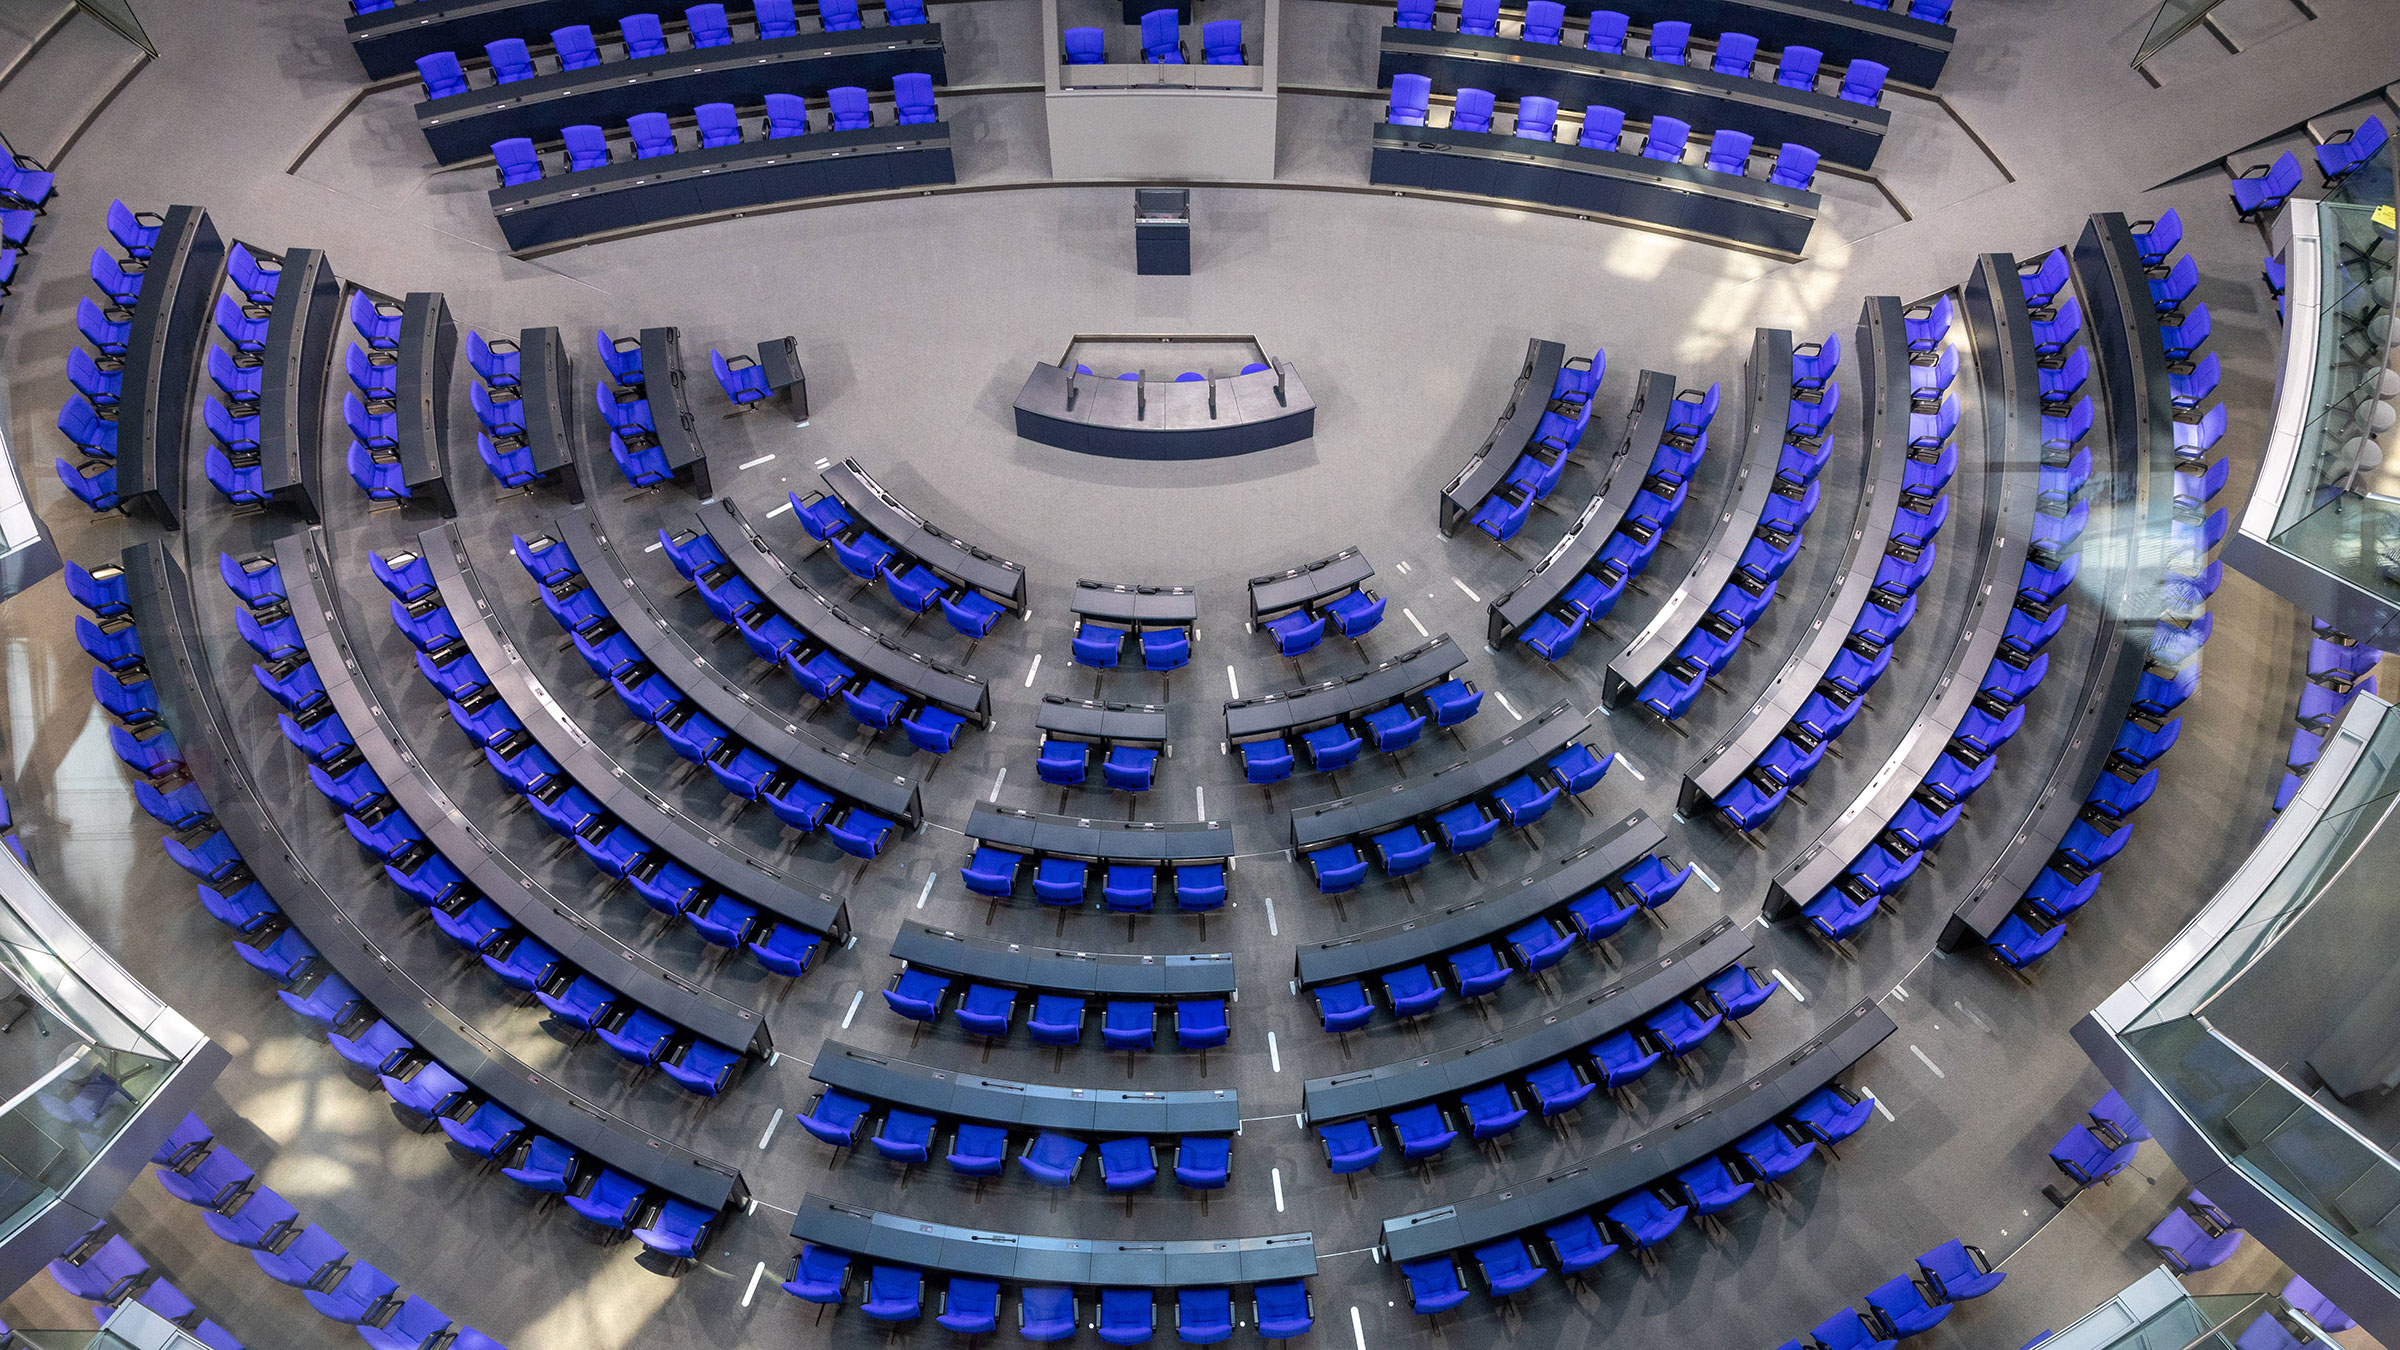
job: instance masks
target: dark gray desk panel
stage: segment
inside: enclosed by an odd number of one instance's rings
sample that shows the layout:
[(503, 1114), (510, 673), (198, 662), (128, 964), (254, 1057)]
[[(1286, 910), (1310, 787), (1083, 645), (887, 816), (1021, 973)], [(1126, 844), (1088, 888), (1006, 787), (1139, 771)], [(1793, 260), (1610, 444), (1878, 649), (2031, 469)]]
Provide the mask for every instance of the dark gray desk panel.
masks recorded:
[[(2032, 324), (2013, 257), (2006, 254), (1983, 254), (1964, 289), (1963, 317), (1972, 343), (1985, 436), (1983, 511), (1978, 536), (1979, 572), (1969, 609), (1940, 679), (1898, 746), (1857, 797), (1818, 837), (1774, 875), (1765, 905), (1769, 919), (1787, 918), (1832, 883), (1856, 856), (1880, 835), (1942, 753), (1976, 695), (2008, 621), (2033, 519), (2041, 456), (2041, 421)], [(1962, 459), (1960, 473), (1974, 470)]]
[[(1704, 65), (1671, 66), (1629, 53), (1613, 55), (1561, 44), (1536, 44), (1513, 38), (1385, 27), (1380, 36), (1379, 86), (1389, 88), (1396, 73), (1412, 73), (1430, 77), (1436, 89), (1484, 88), (1504, 103), (1542, 95), (1577, 110), (1595, 102), (1624, 109), (1638, 122), (1666, 115), (1709, 129), (1728, 128), (1752, 134), (1761, 148), (1794, 141), (1818, 151), (1824, 162), (1862, 170), (1871, 169), (1890, 126), (1890, 112), (1840, 99), (1834, 94), (1785, 88), (1772, 79), (1720, 74)], [(1836, 68), (1850, 54), (1829, 52)]]
[(1630, 501), (1639, 492), (1652, 453), (1661, 442), (1677, 385), (1674, 375), (1645, 370), (1637, 376), (1635, 401), (1628, 415), (1624, 434), (1601, 479), (1601, 489), (1548, 554), (1511, 590), (1490, 602), (1486, 642), (1495, 648), (1535, 619), (1589, 566), (1622, 521)]
[(555, 248), (602, 236), (812, 198), (955, 182), (948, 128), (940, 123), (872, 127), (695, 150), (575, 172), (490, 191), (491, 204), (512, 252)]
[(927, 24), (799, 34), (789, 38), (738, 40), (726, 46), (627, 60), (605, 60), (598, 66), (472, 89), (465, 93), (417, 103), (414, 115), (438, 163), (448, 165), (489, 157), (494, 142), (522, 136), (540, 143), (556, 141), (563, 126), (580, 123), (616, 125), (643, 111), (690, 108), (715, 100), (756, 107), (767, 94), (780, 92), (822, 99), (831, 87), (889, 88), (897, 74), (927, 73), (937, 88), (949, 84), (940, 24)]
[(1192, 627), (1198, 620), (1197, 590), (1186, 587), (1131, 586), (1078, 579), (1070, 604), (1070, 611), (1080, 617), (1128, 625), (1135, 628)]
[(1445, 632), (1412, 650), (1359, 673), (1294, 690), (1227, 702), (1224, 712), (1229, 739), (1237, 742), (1313, 728), (1381, 708), (1440, 684), (1465, 663), (1465, 655)]
[(871, 1263), (911, 1265), (935, 1277), (962, 1275), (1018, 1284), (1166, 1288), (1251, 1284), (1306, 1279), (1317, 1272), (1313, 1235), (1305, 1233), (1243, 1238), (1131, 1243), (1031, 1236), (960, 1228), (861, 1208), (812, 1194), (805, 1196), (790, 1232), (795, 1239), (852, 1254)]
[(1107, 1135), (1232, 1135), (1241, 1124), (1238, 1096), (1232, 1089), (1159, 1092), (1010, 1081), (900, 1060), (827, 1040), (812, 1063), (809, 1076), (816, 1081), (861, 1097), (941, 1117), (1024, 1130), (1054, 1130)]
[(1762, 329), (1756, 331), (1747, 374), (1744, 445), (1729, 507), (1719, 513), (1686, 578), (1605, 670), (1603, 699), (1610, 707), (1620, 707), (1636, 698), (1641, 685), (1658, 671), (1695, 629), (1733, 573), (1756, 528), (1777, 480), (1776, 469), (1790, 414), (1793, 341), (1789, 331)]
[(1907, 462), (1912, 384), (1902, 304), (1896, 297), (1870, 297), (1864, 302), (1852, 346), (1859, 359), (1859, 387), (1851, 397), (1860, 410), (1865, 453), (1859, 461), (1860, 495), (1841, 566), (1825, 594), (1802, 645), (1724, 736), (1686, 771), (1678, 795), (1678, 811), (1695, 817), (1753, 766), (1817, 686), (1848, 635), (1868, 595), (1894, 525)]
[(688, 399), (679, 330), (673, 327), (644, 328), (639, 335), (644, 377), (644, 395), (650, 406), (659, 446), (671, 470), (680, 476), (688, 475), (692, 489), (704, 499), (714, 494), (705, 449), (700, 442)]
[(1069, 699), (1058, 695), (1046, 695), (1036, 714), (1036, 730), (1072, 739), (1163, 748), (1167, 737), (1167, 709), (1165, 705), (1137, 705)]
[(1798, 43), (1825, 52), (1828, 67), (1837, 68), (1851, 58), (1864, 57), (1886, 65), (1894, 79), (1929, 90), (1937, 82), (1956, 38), (1953, 27), (1908, 18), (1905, 12), (1878, 11), (1847, 0), (1624, 0), (1567, 0), (1567, 13), (1581, 18), (1597, 7), (1627, 13), (1634, 25), (1651, 25), (1662, 20), (1687, 20), (1696, 33), (1744, 32), (1758, 37), (1768, 51)]
[(259, 401), (259, 451), (262, 485), (273, 498), (294, 507), (311, 523), (320, 519), (324, 403), (336, 328), (341, 316), (341, 286), (322, 250), (294, 249), (284, 255), (262, 356)]
[(2046, 865), (2107, 766), (2117, 732), (2138, 688), (2161, 611), (2158, 580), (2163, 573), (2173, 525), (2176, 458), (2168, 364), (2147, 280), (2130, 227), (2122, 213), (2091, 216), (2072, 254), (2076, 286), (2083, 299), (2104, 408), (2108, 444), (2086, 491), (2097, 508), (2083, 541), (2079, 593), (2094, 596), (2099, 607), (2092, 662), (2064, 751), (2009, 843), (1962, 898), (1939, 939), (1946, 950), (1993, 934)]
[(1596, 839), (1542, 870), (1426, 917), (1363, 932), (1334, 941), (1302, 946), (1297, 951), (1296, 978), (1303, 989), (1376, 975), (1435, 960), (1472, 944), (1485, 943), (1582, 895), (1664, 845), (1664, 832), (1639, 809), (1605, 829)]
[(1297, 808), (1290, 812), (1292, 847), (1305, 850), (1342, 840), (1361, 840), (1408, 822), (1426, 819), (1459, 802), (1486, 794), (1506, 781), (1535, 768), (1586, 732), (1588, 720), (1563, 701), (1480, 749), (1473, 756), (1428, 775), (1365, 794)]
[(911, 827), (923, 822), (923, 811), (918, 785), (906, 777), (884, 773), (814, 738), (731, 679), (710, 659), (698, 653), (675, 626), (660, 613), (618, 557), (612, 542), (596, 518), (581, 510), (561, 513), (552, 520), (552, 532), (567, 546), (594, 592), (647, 660), (683, 694), (740, 739), (820, 787)]
[(911, 967), (946, 973), (979, 983), (1087, 997), (1173, 999), (1231, 995), (1237, 986), (1233, 953), (1158, 954), (1114, 954), (1071, 951), (974, 938), (929, 924), (903, 923), (889, 953)]
[(270, 810), (238, 744), (243, 739), (222, 702), (201, 634), (204, 625), (187, 575), (158, 542), (128, 546), (122, 557), (137, 629), (144, 636), (162, 712), (216, 818), (251, 870), (292, 923), (377, 1013), (464, 1082), (542, 1132), (613, 1168), (714, 1213), (744, 1200), (749, 1193), (738, 1168), (688, 1151), (611, 1114), (512, 1056), (414, 981), (344, 912), (326, 883), (309, 870), (278, 825), (285, 802)]
[(1763, 1074), (1731, 1088), (1695, 1110), (1597, 1156), (1535, 1179), (1447, 1206), (1386, 1220), (1381, 1231), (1386, 1260), (1410, 1261), (1482, 1245), (1516, 1233), (1531, 1231), (1578, 1212), (1590, 1211), (1644, 1186), (1655, 1184), (1772, 1121), (1821, 1088), (1835, 1082), (1896, 1029), (1891, 1019), (1870, 1001), (1857, 1004), (1813, 1040)]
[(192, 393), (205, 347), (210, 343), (210, 304), (224, 270), (225, 246), (203, 208), (171, 205), (156, 239), (133, 312), (122, 371), (116, 463), (118, 496), (126, 511), (148, 515), (170, 530), (179, 529), (184, 473), (184, 446)]
[(1083, 858), (1125, 864), (1163, 864), (1228, 860), (1234, 853), (1233, 826), (1220, 821), (1146, 822), (1068, 817), (1000, 807), (987, 801), (977, 801), (964, 834), (970, 840), (1024, 853)]
[(1583, 1051), (1594, 1042), (1655, 1013), (1686, 996), (1710, 976), (1742, 960), (1753, 946), (1748, 927), (1722, 917), (1707, 930), (1659, 957), (1629, 965), (1613, 984), (1562, 1006), (1535, 1021), (1491, 1035), (1471, 1044), (1365, 1070), (1309, 1080), (1304, 1084), (1304, 1110), (1312, 1125), (1364, 1116), (1378, 1116), (1453, 1095)]
[(1253, 578), (1248, 583), (1251, 617), (1254, 622), (1272, 618), (1284, 612), (1319, 603), (1363, 586), (1374, 574), (1374, 568), (1356, 545), (1335, 554), (1275, 575)]
[(432, 503), (446, 519), (456, 514), (447, 478), (449, 472), (448, 431), (458, 344), (455, 326), (441, 293), (413, 291), (404, 298), (396, 377), (398, 454), (410, 492)]
[(418, 547), (433, 569), (441, 595), (467, 646), (489, 678), (493, 690), (572, 779), (620, 821), (711, 885), (785, 921), (840, 942), (852, 931), (845, 901), (827, 894), (805, 894), (753, 856), (651, 790), (591, 739), (523, 660), (476, 576), (455, 523), (431, 528), (419, 536)]
[(1047, 363), (1037, 364), (1013, 402), (1016, 434), (1021, 438), (1081, 453), (1150, 460), (1199, 459), (1243, 454), (1304, 440), (1313, 435), (1315, 404), (1293, 365), (1276, 360), (1269, 370), (1202, 381), (1123, 381), (1070, 371)]
[(1509, 399), (1490, 433), (1457, 475), (1441, 492), (1437, 524), (1443, 537), (1454, 536), (1488, 497), (1499, 488), (1519, 455), (1524, 452), (1548, 404), (1550, 392), (1565, 359), (1565, 348), (1560, 342), (1531, 338)]
[(1819, 195), (1690, 165), (1670, 164), (1631, 154), (1461, 130), (1376, 124), (1369, 174), (1370, 183), (1545, 205), (1756, 250), (1790, 260), (1800, 259), (1818, 214)]
[(520, 398), (517, 414), (526, 427), (526, 441), (537, 471), (554, 476), (563, 471), (573, 499), (582, 501), (582, 482), (575, 470), (575, 432), (578, 417), (571, 363), (557, 327), (527, 328), (520, 332)]
[(766, 1021), (752, 1008), (702, 989), (591, 926), (586, 917), (522, 869), (454, 802), (402, 736), (392, 716), (360, 680), (360, 661), (340, 620), (320, 531), (277, 539), (274, 556), (294, 600), (291, 611), (328, 698), (364, 758), (400, 809), (425, 835), (430, 845), (518, 924), (570, 962), (659, 1015), (731, 1049), (765, 1056), (773, 1050)]
[(348, 18), (346, 32), (368, 76), (376, 80), (414, 73), (414, 60), (433, 52), (454, 51), (465, 57), (492, 40), (510, 37), (533, 38), (570, 23), (588, 23), (598, 31), (610, 30), (627, 14), (657, 11), (655, 0), (412, 0), (389, 9)]
[(887, 685), (967, 717), (983, 727), (991, 725), (990, 689), (980, 677), (955, 669), (916, 652), (903, 649), (852, 618), (791, 573), (730, 499), (721, 499), (698, 509), (700, 524), (743, 576), (814, 642), (834, 652), (850, 666)]
[(974, 547), (932, 525), (884, 490), (854, 459), (846, 459), (824, 470), (820, 478), (861, 523), (893, 544), (902, 553), (946, 579), (1011, 605), (1022, 617), (1027, 602), (1027, 581), (1023, 566)]

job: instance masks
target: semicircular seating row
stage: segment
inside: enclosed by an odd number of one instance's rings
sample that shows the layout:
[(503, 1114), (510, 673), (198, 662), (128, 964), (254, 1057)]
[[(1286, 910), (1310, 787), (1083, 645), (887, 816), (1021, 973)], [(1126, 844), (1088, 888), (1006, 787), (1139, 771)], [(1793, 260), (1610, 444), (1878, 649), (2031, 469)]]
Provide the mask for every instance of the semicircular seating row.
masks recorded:
[[(501, 1162), (505, 1175), (536, 1192), (560, 1196), (574, 1213), (607, 1229), (637, 1233), (654, 1251), (686, 1259), (695, 1255), (717, 1215), (645, 1185), (545, 1135), (474, 1089), (385, 1021), (327, 962), (251, 872), (194, 781), (154, 696), (146, 696), (135, 721), (110, 725), (110, 741), (120, 759), (142, 776), (136, 796), (168, 831), (160, 842), (170, 858), (196, 878), (203, 909), (233, 932), (236, 955), (279, 984), (278, 999), (322, 1031), (337, 1055), (374, 1079), (394, 1103), (474, 1159)], [(712, 1096), (729, 1082), (738, 1055), (700, 1040), (618, 997), (592, 976), (572, 971), (530, 937), (467, 917), (493, 908), (489, 900), (454, 887), (426, 902), (441, 924), (443, 902), (454, 905), (453, 923), (475, 924), (483, 943), (454, 934), (506, 983), (530, 990), (559, 1016), (591, 1029), (641, 1068), (657, 1067), (691, 1091)], [(347, 733), (322, 700), (322, 685), (294, 719), (288, 702), (278, 721), (295, 744), (311, 755), (310, 775), (344, 813), (344, 824), (402, 890), (415, 894), (401, 864), (413, 860), (419, 875), (443, 866), (418, 837), (396, 854), (388, 845), (412, 827), (405, 817), (345, 799), (370, 773), (347, 755)], [(173, 1161), (179, 1196), (226, 1213), (251, 1193), (250, 1171), (229, 1150), (181, 1149)], [(334, 1286), (332, 1304), (364, 1316), (392, 1292), (393, 1284), (369, 1266), (351, 1265), (357, 1280)], [(149, 674), (137, 631), (125, 621), (99, 659), (114, 683)], [(251, 568), (226, 560), (237, 594), (273, 597), (264, 607), (272, 616), (285, 598), (273, 567)], [(284, 659), (278, 675), (253, 667), (279, 702), (314, 679), (298, 677), (306, 663)], [(297, 1263), (316, 1253), (310, 1278), (343, 1270), (340, 1247), (324, 1238), (291, 1259)]]

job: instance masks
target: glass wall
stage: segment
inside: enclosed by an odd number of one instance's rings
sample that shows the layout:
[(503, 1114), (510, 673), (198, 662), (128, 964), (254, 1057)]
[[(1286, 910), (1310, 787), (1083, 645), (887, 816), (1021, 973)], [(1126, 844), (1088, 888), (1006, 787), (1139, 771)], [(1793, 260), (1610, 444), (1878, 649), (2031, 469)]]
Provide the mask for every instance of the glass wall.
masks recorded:
[[(2392, 323), (2396, 250), (2389, 170), (2379, 166), (2381, 200), (2308, 202), (2316, 229), (2295, 231), (2287, 269), (2313, 268), (2321, 284), (2313, 331), (2312, 374), (2304, 392), (2286, 386), (2278, 397), (2307, 399), (2295, 450), (2272, 526), (2270, 543), (2394, 604), (2400, 604), (2400, 410), (2400, 371), (2393, 367)], [(2374, 185), (2351, 182), (2343, 190), (2364, 194)], [(2303, 340), (2309, 327), (2299, 324), (2286, 340)]]
[(2334, 733), (2303, 791), (2252, 856), (2185, 931), (2097, 1014), (2220, 1157), (2388, 1288), (2400, 1293), (2400, 1160), (2249, 1052), (2210, 1020), (2211, 1007), (2316, 904), (2334, 902), (2329, 914), (2365, 908), (2400, 919), (2400, 823), (2400, 719), (2389, 705), (2363, 695)]
[(0, 1245), (10, 1239), (69, 1191), (112, 1146), (152, 1099), (209, 1044), (196, 1028), (137, 983), (65, 915), (13, 853), (0, 849), (0, 1023), (29, 1022), (10, 1043), (11, 1052), (42, 1057), (12, 1064), (0, 1110)]

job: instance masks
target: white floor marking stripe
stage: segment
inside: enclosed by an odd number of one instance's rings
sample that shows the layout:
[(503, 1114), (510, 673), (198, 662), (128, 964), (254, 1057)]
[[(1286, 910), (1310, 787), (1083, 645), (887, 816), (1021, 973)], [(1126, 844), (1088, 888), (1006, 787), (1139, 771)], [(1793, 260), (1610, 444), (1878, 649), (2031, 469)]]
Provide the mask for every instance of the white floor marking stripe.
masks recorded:
[(1358, 1308), (1353, 1304), (1349, 1309), (1357, 1350), (1366, 1350), (1366, 1343), (1363, 1331), (1363, 1327)]
[(1890, 992), (1891, 996), (1901, 1001), (1907, 1001), (1909, 996), (1903, 983), (1894, 986)]
[(1042, 659), (1042, 653), (1037, 653), (1032, 662), (1024, 682), (1024, 687), (1030, 688), (1039, 669)]
[(1770, 976), (1791, 992), (1796, 1001), (1805, 1004), (1809, 997), (1802, 987), (1790, 977), (1778, 969), (1770, 967)]
[(779, 1106), (772, 1114), (765, 1130), (762, 1134), (758, 1147), (762, 1151), (768, 1147), (779, 1126), (784, 1113)]
[(1911, 1044), (1909, 1048), (1916, 1057), (1938, 1078), (1946, 1078), (1946, 1074), (1916, 1045)]
[(1630, 756), (1621, 751), (1616, 756), (1616, 764), (1620, 765), (1635, 776), (1638, 781), (1647, 782), (1647, 776), (1641, 772), (1636, 764), (1631, 760)]
[(644, 552), (649, 553), (658, 551), (664, 546), (662, 541), (651, 543), (645, 547)]
[(922, 909), (925, 905), (936, 878), (935, 873), (929, 871), (915, 905), (917, 909)]
[(1273, 1168), (1271, 1174), (1275, 1207), (1278, 1213), (1284, 1212), (1285, 1206), (1279, 1168)]
[(1696, 862), (1691, 864), (1693, 873), (1701, 879), (1713, 892), (1722, 893), (1719, 884), (1702, 868)]
[(1227, 675), (1232, 698), (1236, 699), (1240, 698), (1237, 673), (1234, 666), (1230, 664), (1226, 668)]
[(788, 499), (782, 504), (775, 507), (766, 513), (766, 518), (771, 519), (792, 510), (792, 505)]
[(831, 462), (829, 458), (821, 458), (812, 466), (817, 470), (821, 471), (827, 467)]
[(853, 997), (842, 1021), (841, 1026), (845, 1030), (849, 1028), (863, 1000), (865, 989), (855, 990)]
[(1004, 765), (997, 771), (992, 789), (988, 800), (996, 804), (1008, 768)]
[(1408, 607), (1403, 607), (1403, 614), (1416, 628), (1421, 636), (1430, 636), (1429, 631)]
[(1410, 564), (1405, 561), (1395, 562), (1395, 567), (1404, 575), (1411, 572)]
[(1271, 1031), (1268, 1034), (1268, 1047), (1270, 1054), (1271, 1070), (1276, 1073), (1280, 1073), (1280, 1056), (1275, 1033)]
[(1207, 820), (1204, 785), (1195, 784), (1196, 802), (1196, 817), (1202, 820)]
[(1472, 601), (1480, 603), (1481, 597), (1462, 580), (1453, 577), (1454, 584)]
[(1279, 932), (1273, 902), (1271, 897), (1265, 897), (1263, 902), (1265, 907), (1270, 928), (1270, 936), (1279, 936)]
[(1504, 693), (1495, 690), (1494, 695), (1503, 708), (1511, 714), (1518, 721), (1524, 720), (1523, 715), (1517, 711), (1509, 701)]
[(739, 1306), (745, 1308), (750, 1307), (766, 1269), (765, 1263), (761, 1261), (755, 1267)]
[(1895, 1121), (1894, 1115), (1875, 1093), (1862, 1087), (1861, 1090), (1868, 1099), (1872, 1102), (1876, 1109), (1888, 1122)]
[(737, 465), (737, 471), (745, 470), (771, 461), (777, 457), (774, 452), (749, 460)]

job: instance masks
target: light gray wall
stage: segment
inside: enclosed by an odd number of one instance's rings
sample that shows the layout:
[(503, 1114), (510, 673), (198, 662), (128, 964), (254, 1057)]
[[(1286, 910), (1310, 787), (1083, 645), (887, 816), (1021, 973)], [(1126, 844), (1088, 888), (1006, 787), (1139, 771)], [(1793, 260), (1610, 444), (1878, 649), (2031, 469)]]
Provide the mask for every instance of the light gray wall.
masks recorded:
[(1046, 97), (1052, 175), (1062, 179), (1119, 178), (1146, 180), (1271, 180), (1275, 171), (1277, 97), (1272, 92), (1149, 88), (1120, 90), (1074, 90), (1051, 92)]

